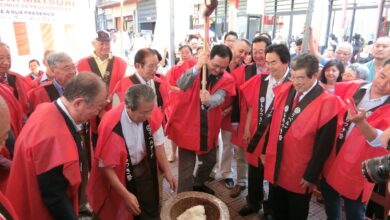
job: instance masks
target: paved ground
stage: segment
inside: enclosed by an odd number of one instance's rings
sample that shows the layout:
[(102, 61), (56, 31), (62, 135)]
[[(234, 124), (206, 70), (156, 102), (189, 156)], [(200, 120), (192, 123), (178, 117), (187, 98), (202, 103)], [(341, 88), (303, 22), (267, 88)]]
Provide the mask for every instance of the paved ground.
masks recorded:
[[(230, 190), (225, 187), (224, 182), (218, 173), (215, 180), (206, 184), (209, 186), (216, 192), (216, 196), (226, 203), (229, 209), (231, 219), (236, 220), (241, 220), (245, 219), (250, 220), (261, 219), (261, 215), (262, 211), (257, 214), (253, 214), (244, 218), (239, 216), (238, 212), (242, 206), (246, 204), (245, 197), (247, 193), (247, 190), (243, 191), (239, 197), (235, 198), (230, 198), (229, 193), (230, 195)], [(309, 220), (326, 220), (326, 215), (324, 211), (324, 206), (316, 201), (316, 199), (313, 195), (310, 205)], [(171, 196), (175, 194), (171, 194), (170, 191), (169, 186), (165, 180), (164, 185), (163, 200), (166, 201)], [(178, 162), (177, 160), (170, 164), (171, 169), (177, 180), (178, 174)], [(167, 153), (171, 152), (170, 151), (170, 144), (167, 140), (166, 149)], [(233, 165), (235, 168), (235, 163)], [(265, 190), (268, 191), (268, 189)]]
[[(260, 210), (258, 214), (253, 214), (244, 218), (244, 217), (239, 216), (238, 212), (240, 208), (244, 206), (246, 202), (245, 197), (247, 193), (247, 190), (243, 191), (239, 197), (235, 198), (229, 198), (230, 190), (226, 188), (223, 181), (218, 173), (215, 180), (206, 184), (210, 187), (216, 192), (216, 196), (226, 203), (229, 209), (229, 213), (232, 220), (257, 220), (261, 219), (262, 210)], [(315, 197), (313, 195), (310, 205), (309, 220), (325, 220), (326, 216), (323, 205), (317, 202)], [(171, 193), (169, 187), (168, 183), (164, 180), (163, 197), (164, 202), (177, 193)], [(170, 163), (170, 167), (174, 176), (177, 180), (178, 174), (178, 163), (177, 159), (174, 163)], [(167, 154), (170, 152), (170, 141), (167, 141), (165, 147)], [(92, 219), (87, 217), (83, 217), (78, 220), (90, 220)], [(236, 166), (234, 161), (233, 166), (234, 167)], [(268, 189), (265, 190), (268, 191)]]

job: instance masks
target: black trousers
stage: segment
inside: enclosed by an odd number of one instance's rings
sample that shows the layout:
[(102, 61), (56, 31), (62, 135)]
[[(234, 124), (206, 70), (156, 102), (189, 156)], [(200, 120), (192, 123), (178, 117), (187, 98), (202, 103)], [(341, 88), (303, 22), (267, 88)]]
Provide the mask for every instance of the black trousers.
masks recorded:
[(145, 159), (138, 164), (134, 166), (134, 180), (136, 185), (137, 195), (137, 199), (140, 205), (141, 213), (139, 216), (135, 216), (135, 219), (146, 220), (156, 220), (160, 219), (159, 212), (159, 201), (155, 195), (158, 195), (158, 187), (155, 187), (155, 179), (152, 175), (151, 169), (149, 163), (150, 165), (149, 159)]
[(264, 199), (264, 188), (263, 184), (264, 176), (264, 167), (260, 159), (258, 161), (258, 167), (253, 166), (249, 164), (248, 169), (248, 194), (246, 198), (248, 206), (249, 206), (254, 209), (260, 210), (262, 206), (262, 203)]
[(296, 193), (287, 190), (279, 186), (275, 185), (273, 190), (274, 196), (273, 194), (274, 216), (276, 220), (305, 220), (308, 218), (309, 208), (311, 193), (304, 194)]

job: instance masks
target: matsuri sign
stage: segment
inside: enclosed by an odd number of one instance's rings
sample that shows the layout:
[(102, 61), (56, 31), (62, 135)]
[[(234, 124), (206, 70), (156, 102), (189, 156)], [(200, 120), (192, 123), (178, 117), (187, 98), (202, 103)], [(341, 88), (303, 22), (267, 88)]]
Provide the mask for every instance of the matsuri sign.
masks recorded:
[(67, 53), (73, 58), (75, 62), (82, 57), (91, 54), (93, 50), (91, 43), (96, 33), (95, 26), (95, 0), (0, 0), (0, 41), (5, 43), (11, 48), (12, 66), (10, 69), (23, 75), (29, 74), (28, 61), (32, 59), (42, 60), (44, 52), (48, 50), (62, 51)]
[(82, 13), (82, 9), (89, 6), (90, 1), (84, 0), (0, 0), (0, 20), (13, 20), (11, 21), (19, 20), (23, 21), (30, 20), (45, 22), (55, 22), (59, 21), (66, 22), (71, 22), (78, 18), (77, 14)]

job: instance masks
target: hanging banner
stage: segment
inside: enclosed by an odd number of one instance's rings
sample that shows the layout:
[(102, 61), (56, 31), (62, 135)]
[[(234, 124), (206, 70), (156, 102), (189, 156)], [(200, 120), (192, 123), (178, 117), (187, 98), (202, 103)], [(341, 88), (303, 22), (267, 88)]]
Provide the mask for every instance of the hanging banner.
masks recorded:
[(79, 12), (83, 12), (79, 9), (85, 8), (86, 4), (88, 5), (89, 1), (65, 0), (0, 0), (0, 20), (25, 21), (32, 20), (42, 22), (74, 22), (78, 18), (77, 16)]
[(43, 55), (46, 50), (53, 50), (66, 52), (73, 58), (75, 62), (82, 57), (89, 55), (93, 50), (91, 42), (95, 35), (95, 0), (0, 0), (0, 41), (5, 43), (11, 48), (12, 65), (11, 70), (18, 72), (23, 75), (29, 74), (28, 61), (32, 59), (42, 60)]

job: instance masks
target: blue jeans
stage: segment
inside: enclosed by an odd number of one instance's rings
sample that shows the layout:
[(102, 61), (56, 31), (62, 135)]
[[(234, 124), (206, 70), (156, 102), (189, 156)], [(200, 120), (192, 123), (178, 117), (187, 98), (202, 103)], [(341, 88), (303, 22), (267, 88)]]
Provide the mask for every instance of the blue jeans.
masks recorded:
[(328, 220), (342, 220), (342, 212), (340, 198), (343, 198), (346, 214), (346, 220), (365, 220), (366, 205), (362, 202), (360, 196), (357, 200), (353, 200), (343, 197), (341, 197), (340, 194), (329, 185), (323, 177), (320, 182), (321, 189), (322, 195), (324, 199), (325, 210), (327, 215)]

